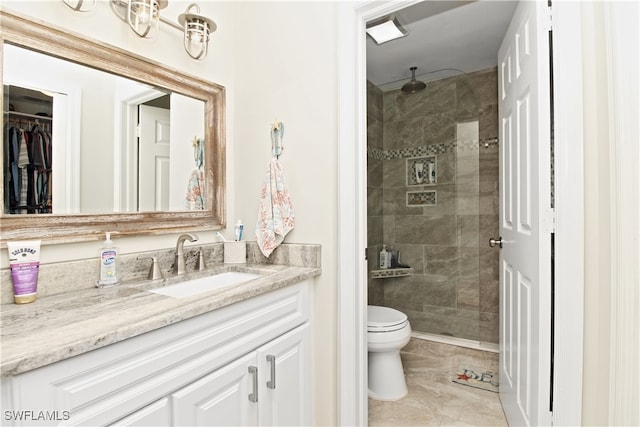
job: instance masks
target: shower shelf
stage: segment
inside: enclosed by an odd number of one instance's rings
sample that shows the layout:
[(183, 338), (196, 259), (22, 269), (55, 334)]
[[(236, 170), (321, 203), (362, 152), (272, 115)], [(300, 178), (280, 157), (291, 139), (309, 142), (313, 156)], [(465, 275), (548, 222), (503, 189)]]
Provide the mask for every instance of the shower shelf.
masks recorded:
[(371, 279), (384, 278), (401, 277), (413, 275), (413, 268), (390, 268), (389, 269), (371, 270), (370, 274)]

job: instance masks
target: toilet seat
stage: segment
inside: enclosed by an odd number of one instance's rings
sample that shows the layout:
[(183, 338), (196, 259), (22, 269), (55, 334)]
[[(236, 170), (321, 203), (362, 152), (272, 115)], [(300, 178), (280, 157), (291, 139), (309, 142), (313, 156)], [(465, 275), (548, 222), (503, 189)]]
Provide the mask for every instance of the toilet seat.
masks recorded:
[(370, 306), (367, 307), (367, 328), (368, 332), (389, 332), (401, 329), (408, 323), (407, 315), (399, 311), (392, 308), (380, 306)]

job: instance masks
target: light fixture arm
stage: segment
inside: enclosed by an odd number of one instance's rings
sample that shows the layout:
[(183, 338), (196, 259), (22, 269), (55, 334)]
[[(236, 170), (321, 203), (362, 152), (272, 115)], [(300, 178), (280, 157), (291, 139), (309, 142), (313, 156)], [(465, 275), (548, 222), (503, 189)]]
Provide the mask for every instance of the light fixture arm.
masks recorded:
[[(152, 30), (157, 31), (157, 22), (162, 22), (175, 29), (184, 33), (184, 49), (194, 59), (199, 60), (207, 56), (210, 34), (218, 29), (215, 22), (200, 13), (200, 7), (195, 3), (189, 4), (184, 13), (179, 15), (178, 24), (160, 15), (160, 10), (167, 6), (169, 0), (111, 0), (112, 11), (122, 20), (128, 23), (132, 30), (140, 37), (145, 38), (152, 34)], [(77, 10), (70, 2), (77, 1), (81, 6), (83, 1), (90, 2), (96, 0), (61, 0), (70, 8)]]

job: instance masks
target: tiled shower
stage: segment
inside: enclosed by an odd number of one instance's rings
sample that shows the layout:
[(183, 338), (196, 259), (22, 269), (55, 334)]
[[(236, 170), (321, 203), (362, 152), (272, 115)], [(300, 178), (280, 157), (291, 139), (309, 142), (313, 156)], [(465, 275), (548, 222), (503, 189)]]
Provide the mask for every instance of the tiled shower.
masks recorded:
[[(369, 269), (368, 294), (369, 304), (393, 307), (407, 314), (414, 332), (447, 336), (494, 344), (498, 344), (498, 314), (499, 298), (498, 273), (499, 251), (488, 246), (488, 239), (498, 235), (498, 159), (497, 70), (493, 68), (428, 82), (426, 90), (409, 95), (398, 90), (384, 92), (368, 82), (368, 251)], [(398, 251), (400, 263), (410, 266), (411, 270), (379, 272), (378, 257), (383, 244)], [(430, 183), (428, 170), (434, 171)]]

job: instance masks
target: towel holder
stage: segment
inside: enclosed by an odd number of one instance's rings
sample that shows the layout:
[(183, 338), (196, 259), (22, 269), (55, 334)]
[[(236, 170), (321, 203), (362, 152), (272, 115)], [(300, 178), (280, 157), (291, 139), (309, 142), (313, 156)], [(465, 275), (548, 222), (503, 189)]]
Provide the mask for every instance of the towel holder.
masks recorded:
[(279, 157), (282, 153), (283, 149), (283, 145), (282, 140), (284, 133), (284, 124), (276, 119), (275, 122), (271, 125), (271, 129), (270, 134), (271, 134), (272, 150), (272, 155), (279, 159)]

